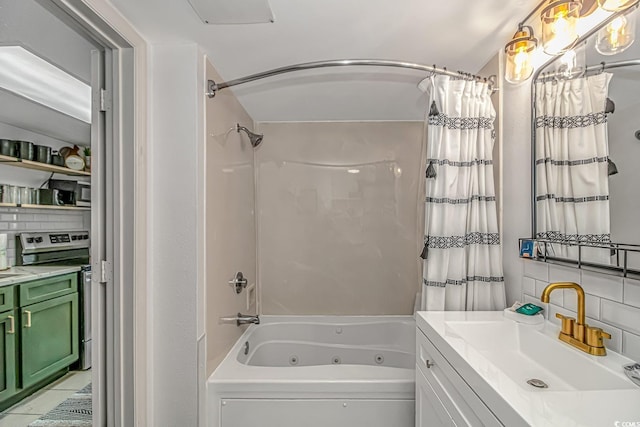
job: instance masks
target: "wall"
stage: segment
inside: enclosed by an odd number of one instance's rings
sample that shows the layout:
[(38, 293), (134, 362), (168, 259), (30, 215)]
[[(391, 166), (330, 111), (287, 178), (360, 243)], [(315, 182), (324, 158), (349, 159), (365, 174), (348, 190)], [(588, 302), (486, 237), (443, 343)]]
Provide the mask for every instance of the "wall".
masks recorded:
[[(253, 122), (230, 90), (222, 90), (212, 99), (206, 98), (206, 226), (206, 295), (207, 377), (211, 374), (245, 329), (229, 324), (220, 325), (218, 319), (222, 316), (232, 316), (239, 312), (255, 314), (256, 252), (254, 177), (254, 152), (245, 133), (239, 134), (235, 129), (237, 123), (252, 130)], [(239, 271), (243, 272), (250, 286), (239, 295), (226, 283)], [(209, 62), (206, 73), (208, 79), (223, 81)], [(253, 297), (247, 304), (251, 287)]]
[[(530, 132), (531, 126), (530, 85), (529, 81), (517, 86), (507, 83), (501, 78), (502, 107), (503, 113), (502, 171), (503, 175), (502, 184), (503, 208), (503, 264), (508, 305), (521, 298), (522, 289), (523, 265), (518, 252), (518, 238), (531, 236), (531, 143)], [(503, 53), (499, 52), (499, 61), (503, 64)]]
[(415, 296), (419, 286), (421, 238), (418, 207), (423, 208), (418, 196), (422, 154), (423, 122), (309, 122), (305, 123), (260, 123), (258, 129), (266, 137), (256, 151), (256, 182), (258, 218), (258, 270), (261, 312), (265, 314), (342, 314), (353, 315), (376, 314), (412, 314)]
[[(520, 259), (518, 255), (518, 238), (531, 236), (531, 109), (530, 80), (518, 87), (502, 82), (504, 109), (503, 133), (504, 137), (503, 151), (504, 243), (504, 264), (508, 305), (518, 300), (540, 304), (539, 295), (549, 282), (568, 281), (580, 283), (587, 294), (586, 305), (587, 323), (593, 326), (601, 327), (613, 336), (606, 344), (609, 349), (622, 353), (636, 360), (640, 360), (640, 281), (596, 273), (575, 268), (547, 264), (536, 261)], [(550, 304), (546, 307), (545, 314), (550, 321), (559, 322), (554, 313), (576, 316), (576, 299), (574, 291), (567, 290), (562, 292), (557, 291), (552, 294)]]
[(149, 90), (150, 143), (149, 150), (149, 237), (148, 241), (150, 281), (150, 322), (152, 337), (148, 354), (152, 368), (152, 386), (149, 390), (155, 426), (198, 425), (199, 344), (202, 338), (198, 332), (198, 290), (199, 270), (197, 244), (204, 234), (200, 221), (200, 202), (204, 200), (204, 191), (199, 184), (205, 180), (200, 177), (198, 159), (203, 157), (204, 143), (203, 133), (204, 125), (203, 95), (204, 91), (204, 68), (201, 64), (202, 56), (195, 44), (163, 44), (149, 46), (150, 85)]

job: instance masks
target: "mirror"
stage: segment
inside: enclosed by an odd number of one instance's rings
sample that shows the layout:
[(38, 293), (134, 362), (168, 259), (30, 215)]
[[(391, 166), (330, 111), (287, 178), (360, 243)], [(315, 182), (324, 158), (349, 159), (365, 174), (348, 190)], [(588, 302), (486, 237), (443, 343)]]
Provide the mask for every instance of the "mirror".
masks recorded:
[[(634, 25), (640, 14), (634, 9), (611, 21), (578, 45), (571, 54), (557, 58), (546, 66), (534, 81), (533, 99), (534, 189), (533, 229), (535, 238), (547, 243), (539, 244), (541, 256), (624, 271), (631, 270), (640, 271), (640, 119), (640, 40), (625, 48), (635, 30)], [(620, 29), (627, 19), (629, 27)]]

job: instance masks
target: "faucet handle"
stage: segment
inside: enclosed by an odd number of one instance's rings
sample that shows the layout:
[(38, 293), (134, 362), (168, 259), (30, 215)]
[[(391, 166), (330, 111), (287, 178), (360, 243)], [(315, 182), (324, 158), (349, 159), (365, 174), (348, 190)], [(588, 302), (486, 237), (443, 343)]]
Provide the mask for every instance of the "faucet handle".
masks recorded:
[(574, 326), (575, 322), (575, 318), (567, 317), (559, 313), (556, 313), (556, 317), (562, 321), (562, 325), (561, 329), (562, 333), (571, 336), (573, 335)]
[(611, 335), (600, 328), (594, 327), (587, 327), (586, 336), (586, 344), (592, 347), (600, 347), (600, 348), (604, 347), (603, 339), (611, 339)]

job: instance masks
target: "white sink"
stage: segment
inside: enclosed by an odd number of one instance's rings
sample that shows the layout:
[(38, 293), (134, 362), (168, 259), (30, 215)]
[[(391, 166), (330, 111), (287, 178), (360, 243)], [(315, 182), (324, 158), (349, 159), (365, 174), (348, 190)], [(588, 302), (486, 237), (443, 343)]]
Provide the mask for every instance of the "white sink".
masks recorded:
[[(613, 390), (638, 389), (637, 387), (621, 374), (613, 371), (599, 363), (597, 356), (590, 356), (558, 340), (556, 336), (543, 333), (541, 327), (521, 324), (507, 320), (498, 321), (445, 321), (446, 336), (459, 336), (470, 347), (491, 362), (496, 368), (526, 391), (549, 392), (572, 391)], [(549, 388), (537, 388), (527, 383), (531, 379), (542, 380)]]

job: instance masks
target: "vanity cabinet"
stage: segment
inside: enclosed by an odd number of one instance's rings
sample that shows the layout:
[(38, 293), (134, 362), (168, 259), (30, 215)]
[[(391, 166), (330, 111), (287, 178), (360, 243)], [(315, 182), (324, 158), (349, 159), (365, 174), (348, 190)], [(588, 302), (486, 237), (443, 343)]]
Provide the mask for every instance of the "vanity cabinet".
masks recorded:
[(0, 411), (5, 409), (39, 388), (63, 372), (73, 363), (78, 360), (79, 352), (78, 285), (76, 272), (57, 276), (29, 281), (14, 285), (0, 288), (0, 308), (10, 309), (0, 313)]
[(417, 328), (416, 337), (416, 427), (451, 426), (467, 426), (471, 427), (484, 426), (499, 426), (503, 425), (474, 391), (422, 332)]

